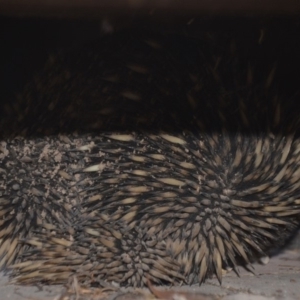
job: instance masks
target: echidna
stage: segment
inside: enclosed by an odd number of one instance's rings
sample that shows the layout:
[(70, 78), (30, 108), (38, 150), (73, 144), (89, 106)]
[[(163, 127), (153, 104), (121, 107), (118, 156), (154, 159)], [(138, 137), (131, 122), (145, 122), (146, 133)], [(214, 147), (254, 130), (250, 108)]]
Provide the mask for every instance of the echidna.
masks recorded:
[(104, 281), (114, 281), (123, 285), (144, 286), (148, 280), (157, 283), (202, 283), (210, 274), (215, 274), (221, 283), (222, 268), (247, 265), (285, 243), (300, 225), (300, 159), (299, 116), (296, 105), (280, 96), (273, 87), (274, 69), (256, 71), (260, 63), (236, 52), (238, 47), (220, 45), (212, 38), (193, 38), (180, 35), (123, 32), (108, 36), (71, 53), (50, 59), (46, 67), (25, 89), (22, 95), (11, 105), (6, 105), (1, 124), (4, 134), (1, 142), (0, 197), (0, 243), (1, 267), (8, 267), (16, 281), (20, 283), (65, 283), (71, 275), (76, 275), (79, 281), (86, 284), (100, 284)]

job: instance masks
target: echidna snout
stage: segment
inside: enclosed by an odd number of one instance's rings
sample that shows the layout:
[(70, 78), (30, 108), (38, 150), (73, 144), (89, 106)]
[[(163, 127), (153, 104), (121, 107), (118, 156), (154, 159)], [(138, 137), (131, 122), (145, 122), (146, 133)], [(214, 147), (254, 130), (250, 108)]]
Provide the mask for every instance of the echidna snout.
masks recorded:
[[(162, 35), (148, 37), (123, 33), (109, 36), (84, 48), (50, 62), (33, 83), (26, 87), (22, 96), (11, 109), (19, 117), (10, 129), (24, 134), (16, 136), (9, 131), (1, 143), (0, 197), (1, 236), (0, 247), (1, 265), (9, 267), (14, 280), (20, 283), (65, 283), (71, 275), (76, 275), (79, 281), (88, 285), (114, 281), (122, 285), (143, 286), (149, 281), (157, 283), (201, 283), (213, 273), (222, 282), (222, 268), (233, 268), (250, 263), (269, 254), (273, 248), (284, 244), (299, 226), (300, 204), (300, 158), (298, 129), (299, 124), (296, 106), (290, 101), (282, 101), (269, 85), (274, 75), (273, 69), (264, 76), (252, 80), (240, 74), (235, 53), (215, 63), (213, 54), (204, 52), (203, 41), (180, 36)], [(262, 78), (269, 83), (258, 85)], [(229, 65), (233, 73), (227, 76)], [(26, 113), (22, 108), (27, 103)]]

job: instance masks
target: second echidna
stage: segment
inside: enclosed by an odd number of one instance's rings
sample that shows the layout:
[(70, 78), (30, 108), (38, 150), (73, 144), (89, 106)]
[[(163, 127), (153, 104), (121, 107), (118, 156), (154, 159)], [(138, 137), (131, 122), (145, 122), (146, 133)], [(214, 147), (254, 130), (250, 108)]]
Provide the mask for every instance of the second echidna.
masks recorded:
[(44, 71), (28, 86), (14, 105), (5, 107), (6, 115), (2, 117), (3, 138), (1, 142), (0, 198), (0, 245), (1, 265), (10, 268), (12, 275), (18, 283), (65, 283), (71, 275), (76, 275), (79, 281), (86, 284), (100, 284), (105, 281), (114, 281), (124, 285), (143, 286), (150, 280), (156, 283), (203, 282), (210, 274), (215, 274), (221, 283), (222, 268), (249, 264), (285, 243), (300, 225), (300, 155), (299, 122), (297, 107), (292, 101), (282, 101), (272, 87), (274, 69), (256, 76), (255, 63), (238, 56), (233, 46), (220, 50), (213, 39), (195, 39), (178, 35), (152, 35), (119, 33), (102, 39), (68, 55), (50, 60)]

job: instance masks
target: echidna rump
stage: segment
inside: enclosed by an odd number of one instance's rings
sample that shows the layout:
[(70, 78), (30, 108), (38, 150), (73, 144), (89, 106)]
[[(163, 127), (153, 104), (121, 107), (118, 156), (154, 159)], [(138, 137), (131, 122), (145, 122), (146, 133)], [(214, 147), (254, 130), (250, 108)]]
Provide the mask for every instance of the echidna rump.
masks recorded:
[(71, 53), (50, 59), (45, 69), (29, 84), (13, 105), (6, 105), (1, 123), (4, 134), (0, 145), (0, 265), (8, 268), (17, 283), (65, 283), (71, 275), (76, 275), (79, 281), (86, 284), (100, 284), (104, 281), (114, 281), (123, 285), (144, 286), (148, 280), (157, 283), (203, 282), (210, 274), (215, 274), (221, 283), (222, 268), (247, 265), (285, 243), (300, 225), (300, 161), (299, 116), (296, 105), (291, 101), (282, 101), (272, 85), (275, 69), (271, 68), (266, 72), (256, 72), (257, 63), (237, 55), (236, 47), (218, 48), (214, 39), (198, 39), (178, 35), (118, 33), (111, 35)]

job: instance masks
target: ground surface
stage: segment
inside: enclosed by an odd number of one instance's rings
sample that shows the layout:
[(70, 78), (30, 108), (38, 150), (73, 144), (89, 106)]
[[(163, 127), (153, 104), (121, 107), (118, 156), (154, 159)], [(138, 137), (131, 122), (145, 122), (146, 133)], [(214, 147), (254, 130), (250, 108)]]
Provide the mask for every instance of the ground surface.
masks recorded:
[[(239, 300), (296, 299), (300, 299), (300, 251), (294, 247), (271, 259), (267, 265), (255, 265), (255, 275), (240, 269), (240, 278), (231, 272), (224, 276), (222, 286), (219, 285), (216, 279), (212, 279), (208, 281), (200, 287), (196, 286), (165, 289), (168, 293), (159, 293), (160, 289), (156, 289), (157, 294), (161, 299), (174, 300), (194, 300), (198, 299), (203, 300), (217, 299), (228, 300)], [(48, 299), (55, 300), (98, 300), (102, 299), (125, 300), (154, 299), (146, 290), (134, 291), (125, 291), (109, 293), (106, 291), (94, 290), (93, 292), (76, 287), (77, 297), (63, 292), (67, 290), (61, 286), (41, 287), (34, 286), (28, 287), (10, 285), (6, 277), (0, 273), (0, 299), (3, 300), (11, 299), (16, 300), (44, 300)]]

